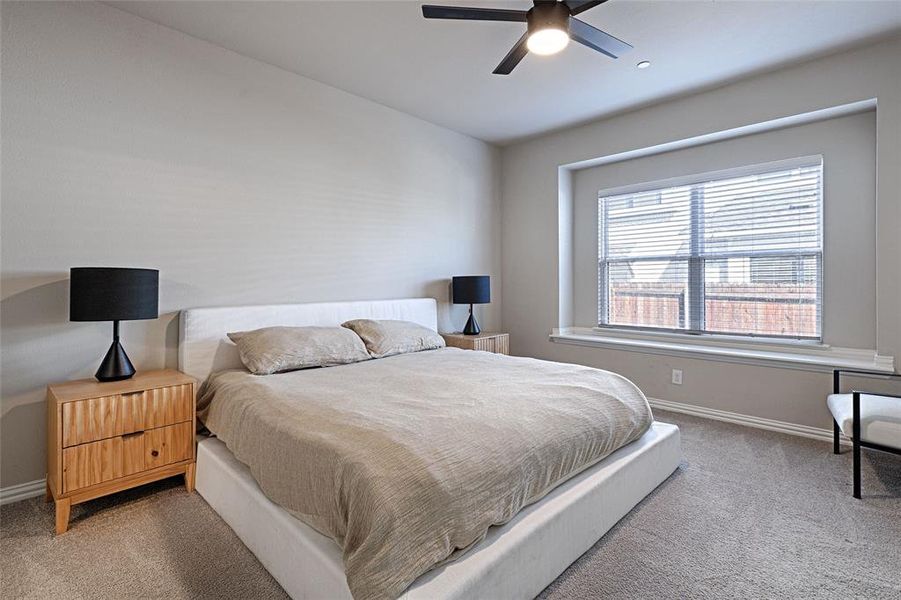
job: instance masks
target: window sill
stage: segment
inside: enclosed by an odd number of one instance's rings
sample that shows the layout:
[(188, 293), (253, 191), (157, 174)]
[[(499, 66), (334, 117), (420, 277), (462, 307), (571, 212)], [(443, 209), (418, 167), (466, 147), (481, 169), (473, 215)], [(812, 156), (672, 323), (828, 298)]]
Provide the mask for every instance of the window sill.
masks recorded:
[(708, 359), (725, 362), (827, 372), (835, 368), (851, 368), (889, 373), (894, 372), (894, 358), (890, 356), (880, 356), (873, 350), (842, 348), (819, 344), (802, 342), (796, 343), (711, 339), (688, 335), (602, 331), (591, 328), (575, 327), (563, 329), (555, 329), (549, 338), (552, 342), (582, 346), (606, 348), (645, 353)]

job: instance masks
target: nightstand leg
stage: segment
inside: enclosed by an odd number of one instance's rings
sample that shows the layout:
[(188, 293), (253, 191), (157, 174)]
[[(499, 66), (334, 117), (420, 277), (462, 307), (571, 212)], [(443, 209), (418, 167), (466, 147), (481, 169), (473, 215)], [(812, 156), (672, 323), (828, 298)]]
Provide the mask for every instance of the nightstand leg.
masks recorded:
[(186, 466), (185, 475), (185, 487), (189, 493), (194, 491), (195, 481), (195, 464), (193, 463)]
[(53, 496), (50, 488), (49, 481), (46, 484), (45, 499), (45, 503), (49, 503), (53, 500)]
[(55, 501), (56, 513), (56, 533), (61, 534), (67, 532), (71, 503), (69, 498), (62, 498)]

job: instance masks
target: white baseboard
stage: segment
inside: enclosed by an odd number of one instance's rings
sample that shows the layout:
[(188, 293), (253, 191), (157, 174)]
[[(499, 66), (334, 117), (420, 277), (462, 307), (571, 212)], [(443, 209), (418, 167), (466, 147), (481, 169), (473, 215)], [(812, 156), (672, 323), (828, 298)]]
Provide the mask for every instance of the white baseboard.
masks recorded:
[[(653, 398), (648, 398), (649, 404), (653, 408), (731, 423), (829, 442), (833, 441), (833, 433), (831, 429), (819, 428), (787, 422), (764, 418), (688, 404)], [(841, 444), (850, 444), (849, 440), (842, 435)]]
[(0, 488), (0, 505), (4, 505), (10, 503), (26, 499), (43, 495), (46, 488), (46, 479), (42, 479), (11, 486)]

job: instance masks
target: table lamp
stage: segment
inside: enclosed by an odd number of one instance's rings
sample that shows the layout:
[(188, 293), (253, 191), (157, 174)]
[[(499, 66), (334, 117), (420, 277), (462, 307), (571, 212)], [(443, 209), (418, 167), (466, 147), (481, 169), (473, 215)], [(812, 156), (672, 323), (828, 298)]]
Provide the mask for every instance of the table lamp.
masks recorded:
[(135, 369), (119, 341), (119, 320), (158, 319), (158, 289), (159, 271), (154, 269), (91, 267), (70, 268), (70, 321), (113, 321), (113, 341), (94, 377), (99, 381), (115, 381), (129, 379), (135, 374)]
[(457, 304), (470, 304), (469, 317), (463, 331), (464, 335), (476, 335), (481, 332), (473, 313), (473, 304), (490, 303), (490, 277), (486, 275), (477, 276), (456, 276), (452, 278), (452, 303)]

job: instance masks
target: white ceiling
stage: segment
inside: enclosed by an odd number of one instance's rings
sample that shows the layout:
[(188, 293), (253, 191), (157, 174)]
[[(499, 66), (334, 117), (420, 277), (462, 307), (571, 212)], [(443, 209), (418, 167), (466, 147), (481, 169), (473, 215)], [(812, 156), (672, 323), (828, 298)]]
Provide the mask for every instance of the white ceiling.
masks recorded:
[[(552, 57), (527, 56), (510, 76), (491, 75), (493, 69), (524, 31), (523, 23), (424, 20), (417, 1), (254, 2), (162, 1), (108, 2), (118, 8), (264, 62), (289, 70), (441, 125), (496, 144), (506, 142), (731, 80), (887, 34), (901, 27), (901, 1), (647, 1), (614, 0), (581, 14), (581, 18), (636, 46), (630, 53), (615, 61), (575, 43)], [(528, 9), (532, 2), (431, 0), (427, 3)], [(635, 65), (641, 60), (652, 60), (652, 67), (639, 71)]]

